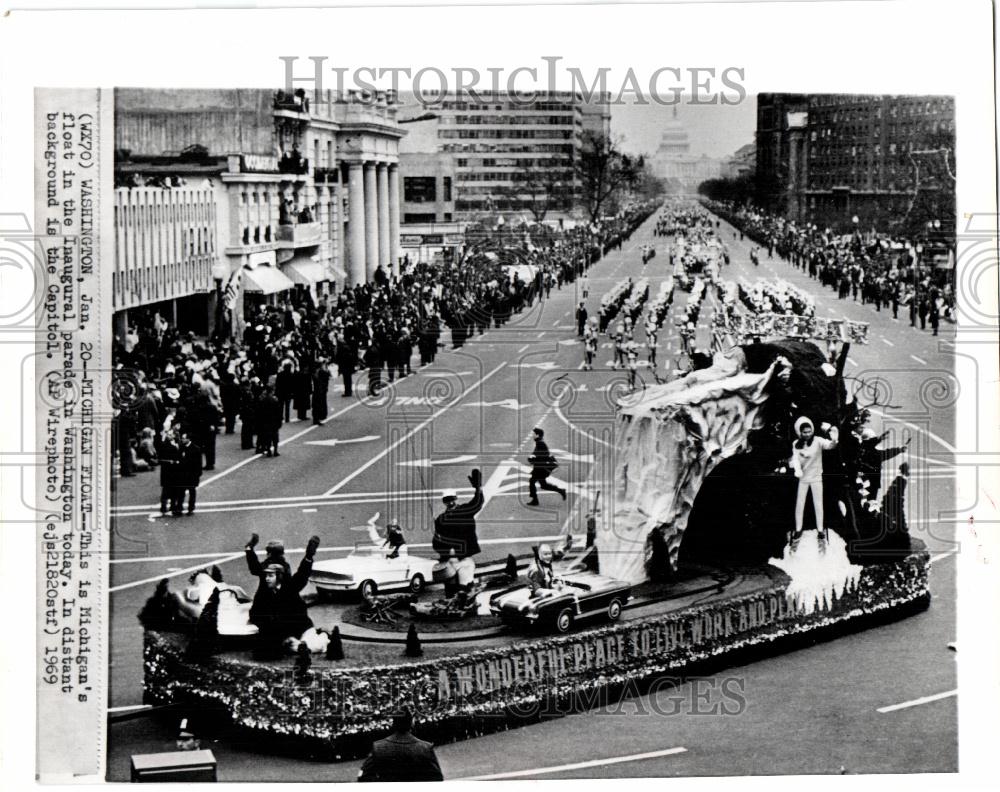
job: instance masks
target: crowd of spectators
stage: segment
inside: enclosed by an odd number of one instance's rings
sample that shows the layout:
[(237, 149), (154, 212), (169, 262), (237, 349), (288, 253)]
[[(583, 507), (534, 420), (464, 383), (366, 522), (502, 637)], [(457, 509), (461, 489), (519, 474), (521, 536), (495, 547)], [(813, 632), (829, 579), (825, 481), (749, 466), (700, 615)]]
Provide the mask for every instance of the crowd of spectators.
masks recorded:
[(182, 475), (185, 488), (215, 466), (216, 436), (220, 430), (232, 435), (239, 428), (242, 449), (267, 456), (279, 456), (280, 428), (290, 421), (324, 422), (329, 415), (328, 394), (334, 373), (343, 380), (343, 398), (355, 394), (354, 376), (367, 370), (366, 390), (377, 395), (386, 377), (391, 383), (434, 361), (445, 329), (450, 329), (453, 347), (461, 347), (470, 336), (504, 324), (552, 290), (573, 281), (610, 249), (618, 246), (656, 207), (640, 204), (611, 221), (547, 235), (547, 245), (535, 248), (526, 237), (516, 252), (521, 266), (508, 267), (509, 257), (475, 251), (452, 264), (403, 262), (398, 277), (379, 268), (371, 281), (315, 300), (308, 290), (298, 291), (277, 304), (245, 309), (246, 328), (240, 340), (219, 335), (206, 339), (179, 332), (158, 312), (131, 311), (126, 336), (113, 339), (113, 362), (118, 380), (113, 442), (122, 477), (160, 466), (164, 508), (178, 513), (173, 495), (181, 472), (172, 461), (181, 455), (182, 433), (200, 450), (203, 465)]
[(937, 336), (940, 319), (954, 319), (953, 256), (948, 267), (939, 267), (918, 242), (884, 234), (855, 232), (851, 234), (835, 235), (828, 229), (820, 229), (813, 224), (797, 225), (782, 217), (766, 213), (752, 207), (737, 207), (732, 204), (708, 201), (705, 205), (766, 251), (769, 258), (777, 254), (822, 284), (836, 290), (840, 299), (850, 299), (874, 306), (878, 312), (885, 306), (897, 318), (901, 306), (908, 314), (911, 326), (929, 329)]

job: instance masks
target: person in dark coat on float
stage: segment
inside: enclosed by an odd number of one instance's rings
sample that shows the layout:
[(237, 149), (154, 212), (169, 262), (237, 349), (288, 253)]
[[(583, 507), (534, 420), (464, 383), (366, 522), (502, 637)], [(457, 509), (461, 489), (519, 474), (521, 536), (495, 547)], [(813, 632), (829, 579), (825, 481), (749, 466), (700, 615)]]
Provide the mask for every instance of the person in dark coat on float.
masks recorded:
[(484, 506), (480, 469), (474, 469), (468, 478), (474, 489), (474, 497), (466, 503), (458, 504), (455, 490), (446, 490), (442, 497), (446, 510), (435, 518), (432, 546), (439, 558), (439, 562), (445, 566), (445, 589), (446, 597), (461, 593), (467, 596), (472, 590), (475, 580), (475, 562), (473, 557), (480, 552), (475, 516)]
[(262, 646), (269, 650), (275, 651), (284, 640), (290, 637), (298, 638), (313, 625), (301, 596), (301, 592), (308, 582), (315, 554), (319, 546), (319, 539), (316, 535), (309, 539), (304, 556), (295, 573), (287, 576), (287, 567), (275, 560), (269, 558), (266, 566), (261, 564), (255, 552), (256, 538), (255, 534), (245, 548), (248, 570), (261, 581), (253, 600), (249, 614), (249, 621), (258, 627), (258, 638)]
[(312, 402), (313, 424), (320, 424), (327, 419), (328, 411), (328, 392), (331, 376), (325, 359), (321, 358), (313, 375), (312, 396)]
[(432, 745), (412, 735), (413, 717), (407, 708), (393, 714), (391, 735), (374, 743), (370, 754), (363, 764), (358, 777), (358, 782), (419, 782), (442, 781), (443, 775)]

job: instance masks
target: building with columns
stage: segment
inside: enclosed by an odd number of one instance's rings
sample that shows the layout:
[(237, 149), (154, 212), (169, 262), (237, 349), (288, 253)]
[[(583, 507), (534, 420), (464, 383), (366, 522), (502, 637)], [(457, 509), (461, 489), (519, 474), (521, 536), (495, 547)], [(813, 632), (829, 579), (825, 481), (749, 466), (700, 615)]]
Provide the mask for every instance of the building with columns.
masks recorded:
[[(218, 325), (239, 336), (246, 305), (276, 302), (298, 291), (307, 290), (315, 297), (370, 280), (380, 265), (386, 272), (398, 272), (400, 255), (399, 141), (406, 133), (396, 123), (396, 101), (391, 93), (337, 95), (328, 91), (317, 96), (260, 89), (194, 90), (120, 89), (116, 92), (116, 283), (115, 312), (155, 309), (182, 328), (211, 333)], [(178, 286), (170, 276), (189, 257), (191, 239), (197, 247), (198, 276)], [(136, 285), (162, 282), (163, 289), (138, 291)], [(212, 224), (189, 222), (195, 217), (211, 216)], [(125, 314), (115, 321), (124, 327)]]

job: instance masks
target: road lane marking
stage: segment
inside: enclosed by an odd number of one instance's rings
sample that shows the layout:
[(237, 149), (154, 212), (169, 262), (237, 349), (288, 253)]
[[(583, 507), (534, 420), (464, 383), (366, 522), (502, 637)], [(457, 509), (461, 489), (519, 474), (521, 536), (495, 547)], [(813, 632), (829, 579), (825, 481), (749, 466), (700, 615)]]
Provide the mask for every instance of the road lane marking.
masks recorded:
[(568, 764), (470, 777), (465, 777), (459, 780), (479, 781), (484, 780), (496, 780), (531, 776), (598, 767), (643, 760), (685, 753), (687, 748), (679, 747), (674, 748), (630, 755), (600, 759)]
[(931, 557), (928, 561), (929, 566), (937, 561), (957, 554), (957, 549), (947, 551), (943, 552)]
[(957, 689), (924, 697), (909, 701), (876, 709), (878, 712), (883, 714), (932, 702), (950, 697), (957, 696)]
[[(319, 424), (314, 424), (299, 432), (279, 442), (279, 447), (284, 446), (289, 443), (308, 433), (347, 412), (360, 404), (360, 401), (356, 401), (325, 419)], [(202, 488), (224, 477), (255, 460), (261, 458), (265, 455), (259, 453), (248, 457), (215, 475), (201, 482), (198, 488)]]
[(854, 359), (849, 356), (848, 356), (847, 360), (851, 365), (856, 367), (858, 365)]
[(222, 564), (240, 557), (245, 557), (245, 551), (221, 556), (216, 556), (214, 560), (210, 561), (190, 567), (144, 579), (111, 587), (107, 590), (111, 593), (152, 583), (157, 583), (164, 578), (170, 578), (192, 573), (203, 569), (207, 566)]
[(566, 425), (571, 429), (586, 438), (609, 448), (615, 448), (614, 444), (605, 441), (596, 436), (593, 436), (580, 429), (571, 422), (564, 416), (556, 404), (554, 411), (557, 417)]
[(518, 350), (518, 354), (522, 353), (530, 347), (530, 344), (525, 344)]
[(910, 357), (917, 362), (921, 364), (926, 366), (927, 365), (927, 361), (915, 355), (911, 354)]
[(437, 411), (427, 419), (405, 434), (367, 462), (352, 472), (324, 494), (328, 496), (333, 494), (344, 487), (348, 483), (387, 455), (394, 449), (406, 441), (422, 429), (431, 423), (453, 406), (457, 404), (475, 389), (481, 386), (508, 364), (503, 361), (485, 375), (468, 387), (457, 397)]
[[(259, 498), (212, 501), (199, 501), (199, 507), (210, 507), (285, 502), (305, 503), (323, 500), (341, 501), (356, 498), (362, 498), (416, 495), (427, 493), (432, 494), (441, 494), (445, 489), (432, 489), (389, 490), (350, 492), (330, 496), (324, 495), (278, 496)], [(112, 509), (112, 513), (116, 515), (127, 514), (145, 514), (151, 510), (159, 508), (159, 504), (147, 504), (117, 507)], [(471, 487), (453, 488), (460, 494), (473, 491)]]
[(318, 510), (315, 508), (307, 508), (302, 510), (303, 513), (316, 513)]
[(886, 344), (891, 347), (894, 347), (895, 345), (894, 343), (883, 337), (881, 337), (881, 340)]

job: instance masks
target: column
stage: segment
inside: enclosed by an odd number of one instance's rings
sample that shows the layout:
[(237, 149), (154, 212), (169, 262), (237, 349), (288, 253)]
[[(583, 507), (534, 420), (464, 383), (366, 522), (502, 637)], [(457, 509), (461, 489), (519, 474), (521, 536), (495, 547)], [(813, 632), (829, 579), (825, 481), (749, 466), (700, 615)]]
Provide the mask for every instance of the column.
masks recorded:
[(379, 234), (378, 239), (379, 254), (377, 259), (388, 275), (392, 272), (392, 257), (390, 243), (389, 202), (388, 169), (386, 163), (378, 163), (377, 169), (378, 227)]
[(379, 237), (377, 203), (377, 189), (375, 164), (371, 162), (364, 164), (364, 214), (365, 236), (365, 257), (367, 278), (371, 281), (378, 264), (378, 241)]
[(399, 260), (401, 255), (400, 244), (400, 189), (398, 169), (398, 164), (393, 163), (388, 166), (388, 208), (389, 230), (389, 244), (392, 274), (398, 277), (399, 273)]
[(366, 283), (365, 244), (365, 202), (362, 163), (348, 163), (348, 202), (349, 236), (348, 240), (349, 252), (348, 272), (350, 287)]

